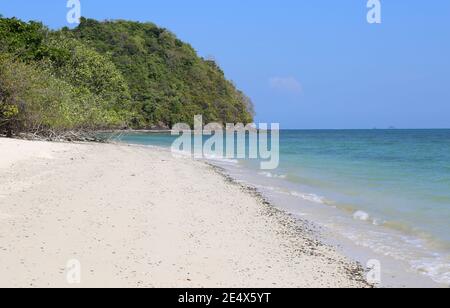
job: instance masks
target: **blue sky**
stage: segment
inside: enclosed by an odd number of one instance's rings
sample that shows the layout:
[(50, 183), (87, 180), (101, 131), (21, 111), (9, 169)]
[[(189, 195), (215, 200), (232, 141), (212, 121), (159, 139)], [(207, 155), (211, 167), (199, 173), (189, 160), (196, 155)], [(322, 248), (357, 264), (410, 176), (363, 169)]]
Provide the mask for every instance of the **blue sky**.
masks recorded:
[[(402, 128), (450, 128), (450, 0), (423, 1), (419, 0), (382, 0), (382, 25), (367, 24), (367, 0), (332, 1), (328, 0), (226, 0), (220, 1), (186, 0), (81, 0), (83, 16), (99, 19), (125, 19), (154, 22), (173, 31), (183, 40), (188, 42), (203, 56), (213, 56), (224, 69), (228, 78), (232, 80), (254, 100), (256, 106), (258, 122), (279, 122), (282, 128), (384, 128), (391, 126)], [(39, 20), (53, 28), (66, 27), (66, 0), (15, 1), (0, 0), (0, 14), (9, 17), (15, 16), (25, 20)]]

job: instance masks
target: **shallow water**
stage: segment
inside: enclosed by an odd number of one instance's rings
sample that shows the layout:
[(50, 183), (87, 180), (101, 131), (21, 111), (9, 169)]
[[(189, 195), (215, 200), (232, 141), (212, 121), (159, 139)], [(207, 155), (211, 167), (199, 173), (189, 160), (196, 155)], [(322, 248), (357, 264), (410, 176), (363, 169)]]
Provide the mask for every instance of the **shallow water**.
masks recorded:
[[(450, 130), (314, 130), (281, 131), (280, 150), (280, 165), (275, 171), (260, 171), (258, 162), (251, 160), (231, 160), (219, 162), (235, 176), (254, 185), (275, 199), (282, 198), (285, 207), (294, 214), (313, 217), (323, 226), (363, 248), (371, 250), (375, 254), (401, 262), (409, 270), (419, 273), (445, 285), (450, 285)], [(169, 147), (175, 138), (168, 135), (131, 134), (120, 137), (122, 142)]]

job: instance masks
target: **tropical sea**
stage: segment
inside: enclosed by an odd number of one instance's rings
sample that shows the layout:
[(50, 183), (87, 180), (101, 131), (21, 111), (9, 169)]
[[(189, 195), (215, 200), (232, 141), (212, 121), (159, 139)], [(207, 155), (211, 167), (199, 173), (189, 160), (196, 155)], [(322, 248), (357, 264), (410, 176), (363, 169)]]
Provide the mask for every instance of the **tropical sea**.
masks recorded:
[[(260, 170), (258, 161), (246, 159), (218, 160), (213, 161), (227, 170), (229, 174), (238, 180), (255, 186), (276, 205), (297, 216), (316, 223), (333, 244), (337, 243), (347, 253), (363, 262), (369, 259), (378, 259), (385, 268), (387, 284), (416, 286), (415, 276), (446, 286), (450, 286), (450, 130), (281, 130), (280, 135), (280, 164), (277, 169), (269, 171)], [(165, 134), (132, 133), (120, 136), (120, 142), (165, 147), (170, 147), (175, 137)]]

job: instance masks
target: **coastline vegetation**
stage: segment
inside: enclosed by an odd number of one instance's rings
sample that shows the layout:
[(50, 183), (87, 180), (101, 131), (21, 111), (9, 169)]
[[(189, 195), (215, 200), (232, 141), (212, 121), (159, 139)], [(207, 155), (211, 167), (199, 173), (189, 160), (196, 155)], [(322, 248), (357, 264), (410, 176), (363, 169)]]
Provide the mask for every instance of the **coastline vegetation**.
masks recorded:
[(176, 38), (174, 34), (151, 23), (142, 23), (126, 21), (99, 21), (82, 18), (79, 26), (74, 29), (51, 30), (39, 22), (24, 22), (15, 18), (0, 18), (0, 132), (11, 136), (18, 133), (30, 133), (47, 136), (69, 131), (93, 131), (105, 129), (165, 129), (179, 122), (193, 124), (194, 115), (202, 114), (205, 122), (234, 123), (240, 122), (247, 123), (252, 121), (254, 110), (250, 99), (225, 78), (224, 73), (215, 62), (199, 57), (192, 47)]

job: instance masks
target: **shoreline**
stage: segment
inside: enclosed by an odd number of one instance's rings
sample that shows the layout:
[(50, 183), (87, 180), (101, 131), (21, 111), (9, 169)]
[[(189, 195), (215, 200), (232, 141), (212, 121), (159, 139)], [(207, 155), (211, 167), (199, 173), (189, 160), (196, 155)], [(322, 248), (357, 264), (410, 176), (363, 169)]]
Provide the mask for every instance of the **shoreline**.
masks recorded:
[[(215, 167), (188, 159), (175, 159), (160, 149), (117, 144), (57, 143), (26, 141), (0, 138), (0, 151), (2, 155), (0, 188), (0, 254), (3, 261), (0, 267), (0, 286), (43, 287), (250, 287), (370, 287), (363, 279), (363, 268), (318, 240), (306, 222), (298, 220), (271, 205), (257, 192), (232, 180)], [(71, 285), (66, 282), (66, 261), (78, 258), (83, 269), (81, 285)]]
[[(304, 237), (306, 240), (312, 242), (307, 246), (312, 247), (317, 246), (325, 247), (335, 252), (338, 251), (336, 245), (326, 243), (323, 238), (319, 233), (318, 228), (313, 221), (301, 218), (274, 204), (261, 191), (247, 183), (245, 184), (228, 174), (227, 170), (222, 167), (209, 162), (204, 162), (208, 165), (226, 181), (236, 186), (241, 188), (241, 190), (257, 199), (265, 208), (269, 216), (277, 216), (281, 223), (288, 225), (290, 229), (294, 230), (294, 236)], [(361, 263), (355, 258), (347, 258), (345, 253), (344, 255), (347, 259), (347, 269), (350, 279), (354, 279), (360, 282), (367, 287), (373, 288), (375, 286), (368, 284), (364, 277), (366, 272)]]
[[(267, 182), (267, 176), (260, 177), (261, 173), (256, 174), (254, 170), (246, 167), (241, 164), (222, 163), (213, 161), (212, 165), (218, 164), (219, 172), (223, 173), (225, 177), (244, 187), (249, 187), (275, 208), (301, 221), (307, 221), (314, 231), (320, 242), (331, 247), (348, 258), (362, 264), (368, 264), (373, 261), (379, 261), (381, 265), (381, 284), (376, 286), (383, 288), (447, 288), (446, 283), (440, 283), (424, 273), (412, 270), (407, 263), (400, 260), (373, 250), (370, 246), (365, 246), (352, 240), (339, 225), (329, 226), (329, 221), (336, 219), (342, 219), (342, 213), (335, 207), (323, 204), (309, 198), (299, 198), (294, 194), (288, 193), (292, 187), (280, 185), (283, 183)], [(359, 232), (366, 232), (371, 226), (367, 226), (364, 221), (357, 221), (352, 216), (350, 222), (347, 218), (347, 223), (355, 227), (360, 227)], [(275, 178), (275, 180), (284, 182), (284, 178)], [(268, 178), (274, 180), (273, 176)], [(287, 189), (282, 192), (282, 188)]]

